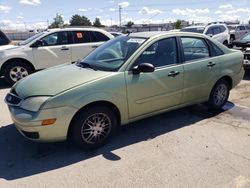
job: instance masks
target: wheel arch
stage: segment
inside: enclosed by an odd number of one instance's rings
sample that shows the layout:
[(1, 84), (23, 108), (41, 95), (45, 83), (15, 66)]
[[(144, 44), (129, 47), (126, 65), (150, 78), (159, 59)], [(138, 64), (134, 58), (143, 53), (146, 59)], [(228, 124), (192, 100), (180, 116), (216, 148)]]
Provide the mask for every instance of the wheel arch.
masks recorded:
[(74, 115), (70, 122), (67, 133), (67, 139), (68, 139), (71, 133), (71, 132), (73, 125), (74, 121), (76, 120), (77, 116), (84, 112), (86, 110), (94, 106), (99, 105), (106, 106), (112, 109), (115, 113), (118, 121), (118, 125), (122, 124), (121, 123), (121, 115), (120, 111), (116, 105), (111, 102), (103, 100), (99, 101), (92, 102), (84, 106), (77, 111)]
[(6, 68), (8, 64), (16, 60), (21, 61), (28, 65), (30, 68), (31, 66), (33, 73), (35, 71), (35, 67), (34, 66), (31, 62), (26, 59), (22, 58), (13, 58), (9, 59), (3, 63), (2, 67), (1, 65), (0, 75), (3, 76), (5, 68)]
[(229, 85), (229, 89), (231, 90), (233, 85), (233, 81), (231, 77), (227, 75), (224, 76), (217, 80), (217, 82), (213, 85), (215, 86), (219, 81), (223, 80), (227, 81)]

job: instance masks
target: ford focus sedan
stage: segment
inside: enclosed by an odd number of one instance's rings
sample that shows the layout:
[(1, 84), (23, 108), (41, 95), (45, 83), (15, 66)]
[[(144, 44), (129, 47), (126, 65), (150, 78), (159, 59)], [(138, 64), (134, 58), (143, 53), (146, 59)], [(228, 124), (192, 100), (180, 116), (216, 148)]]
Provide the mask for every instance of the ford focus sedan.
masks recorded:
[(88, 149), (101, 146), (114, 134), (117, 127), (144, 118), (171, 110), (194, 104), (206, 102), (210, 109), (219, 109), (227, 102), (230, 90), (240, 82), (243, 77), (244, 71), (242, 67), (243, 57), (242, 52), (228, 48), (208, 37), (199, 34), (175, 32), (145, 32), (143, 33), (135, 33), (125, 36), (121, 36), (111, 40), (99, 47), (82, 60), (72, 64), (60, 65), (31, 75), (15, 84), (5, 98), (15, 125), (22, 135), (31, 140), (47, 142), (65, 140), (69, 138), (81, 148)]

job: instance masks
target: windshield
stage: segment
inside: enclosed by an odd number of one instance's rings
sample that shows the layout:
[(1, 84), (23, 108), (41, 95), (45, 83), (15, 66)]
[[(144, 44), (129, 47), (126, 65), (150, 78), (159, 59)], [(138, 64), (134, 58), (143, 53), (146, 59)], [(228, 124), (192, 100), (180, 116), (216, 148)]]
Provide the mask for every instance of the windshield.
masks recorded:
[(203, 27), (199, 27), (195, 28), (184, 28), (179, 31), (188, 32), (201, 33), (202, 34), (203, 33), (205, 28)]
[(243, 36), (240, 40), (240, 42), (250, 42), (250, 33), (247, 33), (247, 34)]
[(85, 66), (88, 64), (88, 67), (96, 70), (111, 71), (117, 71), (125, 62), (138, 48), (146, 39), (147, 38), (138, 38), (127, 36), (120, 36), (107, 42), (99, 47), (87, 56), (87, 57), (80, 61), (80, 65)]
[(19, 45), (25, 45), (36, 39), (45, 33), (42, 32), (40, 33), (39, 33), (29, 38), (24, 41), (20, 42)]

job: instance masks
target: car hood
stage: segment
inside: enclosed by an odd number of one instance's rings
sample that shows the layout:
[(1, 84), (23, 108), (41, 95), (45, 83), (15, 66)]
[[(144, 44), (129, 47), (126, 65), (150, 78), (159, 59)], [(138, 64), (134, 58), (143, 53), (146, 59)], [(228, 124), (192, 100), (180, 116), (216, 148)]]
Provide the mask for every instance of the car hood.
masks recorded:
[(97, 71), (91, 69), (83, 68), (79, 67), (74, 64), (66, 64), (59, 66), (44, 70), (31, 75), (18, 82), (14, 87), (16, 93), (22, 98), (26, 98), (32, 96), (52, 96), (67, 90), (74, 87), (99, 79), (106, 77), (112, 74), (111, 72)]
[(10, 45), (6, 45), (0, 46), (0, 51), (8, 50), (20, 48), (20, 46), (17, 46), (9, 44)]

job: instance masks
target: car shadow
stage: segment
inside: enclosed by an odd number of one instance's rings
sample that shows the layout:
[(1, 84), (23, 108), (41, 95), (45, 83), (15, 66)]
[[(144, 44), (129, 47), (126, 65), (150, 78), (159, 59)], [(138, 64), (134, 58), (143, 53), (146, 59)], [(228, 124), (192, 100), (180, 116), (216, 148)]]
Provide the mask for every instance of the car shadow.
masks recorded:
[(0, 128), (0, 149), (1, 153), (0, 158), (0, 179), (11, 180), (17, 179), (60, 168), (82, 161), (84, 161), (96, 156), (101, 155), (107, 160), (113, 161), (120, 160), (120, 156), (114, 154), (112, 151), (141, 142), (150, 140), (161, 135), (174, 131), (187, 126), (191, 126), (195, 123), (208, 118), (213, 117), (221, 113), (234, 107), (234, 103), (227, 103), (227, 107), (223, 110), (210, 112), (207, 108), (201, 105), (196, 105), (173, 111), (149, 118), (121, 127), (118, 131), (115, 137), (113, 137), (109, 143), (99, 149), (92, 151), (84, 151), (80, 150), (68, 142), (54, 143), (49, 143), (45, 144), (32, 142), (22, 137), (13, 125), (8, 125)]
[(6, 82), (5, 79), (0, 77), (0, 89), (6, 89), (11, 87), (11, 85)]
[(250, 70), (248, 68), (246, 71), (245, 69), (245, 73), (243, 79), (244, 80), (250, 80)]

